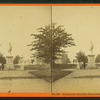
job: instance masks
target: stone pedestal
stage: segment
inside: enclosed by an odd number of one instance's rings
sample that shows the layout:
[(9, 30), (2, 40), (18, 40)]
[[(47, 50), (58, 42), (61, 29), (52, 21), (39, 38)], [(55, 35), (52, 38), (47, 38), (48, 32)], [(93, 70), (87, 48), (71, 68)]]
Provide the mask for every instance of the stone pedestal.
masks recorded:
[(87, 69), (94, 69), (98, 67), (95, 65), (95, 60), (94, 59), (95, 55), (91, 54), (92, 55), (88, 55), (88, 62), (86, 68)]
[(15, 68), (13, 62), (13, 56), (8, 56), (6, 57), (7, 61), (5, 69), (10, 70), (16, 69)]

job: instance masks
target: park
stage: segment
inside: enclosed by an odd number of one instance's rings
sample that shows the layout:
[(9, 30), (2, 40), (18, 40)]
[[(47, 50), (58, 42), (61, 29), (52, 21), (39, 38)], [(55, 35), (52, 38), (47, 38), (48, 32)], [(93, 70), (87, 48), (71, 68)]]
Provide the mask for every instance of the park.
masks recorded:
[[(9, 6), (5, 7), (2, 6), (0, 10), (1, 14), (0, 20), (1, 20), (0, 26), (2, 27), (0, 31), (0, 92), (9, 93), (49, 93), (53, 92), (66, 93), (92, 93), (96, 92), (96, 93), (100, 91), (100, 36), (99, 38), (100, 15), (98, 15), (100, 7), (89, 6), (89, 7), (83, 6), (85, 7), (78, 7), (72, 6), (74, 7), (64, 6), (65, 7), (59, 6), (52, 6), (52, 23), (51, 20), (51, 6), (18, 6), (14, 7)], [(7, 11), (9, 13), (3, 13)]]
[[(1, 68), (0, 75), (0, 83), (2, 87), (0, 87), (0, 91), (3, 92), (52, 92), (79, 92), (93, 92), (94, 90), (90, 88), (96, 85), (94, 80), (98, 80), (99, 81), (100, 76), (99, 72), (100, 68), (100, 57), (99, 53), (94, 59), (95, 56), (93, 52), (94, 46), (93, 42), (91, 40), (89, 51), (90, 51), (89, 55), (86, 55), (83, 51), (79, 51), (76, 55), (76, 59), (75, 60), (74, 58), (72, 63), (69, 58), (67, 53), (62, 49), (59, 49), (63, 47), (63, 48), (67, 46), (75, 46), (75, 44), (73, 41), (73, 39), (70, 34), (66, 33), (65, 34), (65, 30), (63, 30), (62, 26), (56, 26), (56, 24), (53, 24), (53, 30), (57, 30), (57, 32), (52, 34), (50, 28), (51, 26), (49, 25), (44, 28), (40, 28), (39, 32), (42, 32), (42, 34), (31, 34), (31, 36), (35, 36), (36, 40), (34, 44), (29, 44), (25, 46), (31, 46), (30, 52), (35, 50), (35, 52), (32, 56), (31, 59), (25, 60), (23, 56), (18, 55), (14, 57), (12, 53), (13, 47), (11, 43), (8, 44), (8, 54), (6, 57), (2, 54), (0, 54), (0, 64), (1, 62), (0, 70)], [(96, 88), (98, 89), (94, 91), (99, 91), (99, 88)], [(96, 84), (97, 87), (100, 84)], [(59, 36), (61, 37), (60, 39), (59, 41)], [(51, 39), (50, 35), (52, 35)], [(52, 41), (52, 45), (50, 45), (51, 43)], [(52, 88), (51, 90), (51, 86), (52, 84)], [(61, 35), (56, 35), (59, 34)]]

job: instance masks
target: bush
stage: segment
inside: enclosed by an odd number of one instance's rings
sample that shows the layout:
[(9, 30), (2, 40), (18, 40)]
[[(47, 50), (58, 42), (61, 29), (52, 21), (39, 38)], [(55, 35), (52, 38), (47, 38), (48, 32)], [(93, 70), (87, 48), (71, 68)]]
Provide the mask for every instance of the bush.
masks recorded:
[(100, 64), (96, 64), (97, 67), (100, 67)]
[(98, 54), (95, 59), (96, 64), (97, 63), (100, 63), (100, 54)]
[(15, 57), (13, 61), (14, 64), (18, 64), (20, 59), (20, 56), (18, 55), (16, 56)]

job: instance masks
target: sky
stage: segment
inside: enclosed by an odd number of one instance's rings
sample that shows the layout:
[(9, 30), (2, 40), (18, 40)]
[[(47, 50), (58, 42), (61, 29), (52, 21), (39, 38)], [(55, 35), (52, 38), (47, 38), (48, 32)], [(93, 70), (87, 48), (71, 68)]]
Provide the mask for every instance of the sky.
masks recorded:
[[(22, 55), (27, 58), (29, 58), (32, 52), (30, 52), (30, 47), (27, 47), (27, 44), (30, 44), (33, 39), (32, 38), (30, 35), (31, 34), (38, 33), (37, 29), (40, 27), (43, 27), (51, 23), (51, 7), (49, 6), (0, 6), (0, 52), (4, 54), (6, 56), (8, 55), (9, 41), (12, 45), (12, 54), (13, 56), (18, 55)], [(100, 6), (53, 6), (52, 9), (52, 21), (53, 23), (57, 23), (57, 25), (64, 25), (64, 27), (69, 34), (72, 34), (72, 36), (76, 45), (75, 47), (70, 47), (66, 48), (66, 50), (68, 53), (69, 58), (71, 59), (75, 58), (76, 53), (80, 51), (81, 50), (85, 52), (87, 56), (89, 54), (90, 42), (92, 41), (94, 45), (94, 49), (93, 51), (95, 55), (100, 54)]]
[(76, 53), (80, 51), (80, 50), (84, 52), (85, 52), (86, 55), (90, 54), (89, 47), (90, 49), (90, 42), (92, 41), (94, 45), (93, 54), (94, 52), (95, 56), (98, 54), (100, 54), (100, 6), (54, 6), (52, 7), (53, 11), (52, 14), (52, 18), (53, 22), (57, 23), (57, 25), (64, 25), (64, 29), (65, 28), (67, 33), (72, 34), (72, 36), (74, 39), (74, 41), (76, 45), (77, 46), (73, 47), (66, 48), (66, 50), (68, 53), (69, 58), (71, 59), (75, 58)]
[(9, 55), (8, 52), (9, 46), (9, 42), (11, 43), (12, 47), (12, 56), (21, 55), (19, 56), (23, 55), (25, 58), (29, 58), (32, 53), (31, 51), (30, 53), (30, 47), (27, 47), (27, 45), (31, 43), (33, 39), (32, 38), (30, 35), (31, 34), (37, 33), (37, 29), (40, 27), (43, 27), (51, 22), (51, 12), (50, 7), (46, 6), (0, 6), (0, 53), (3, 53), (5, 57), (6, 56)]

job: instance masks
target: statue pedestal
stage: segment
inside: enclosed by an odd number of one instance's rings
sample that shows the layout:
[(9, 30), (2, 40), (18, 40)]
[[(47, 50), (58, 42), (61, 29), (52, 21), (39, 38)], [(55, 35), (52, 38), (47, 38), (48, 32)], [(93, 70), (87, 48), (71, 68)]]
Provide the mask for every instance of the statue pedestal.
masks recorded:
[(88, 55), (88, 62), (86, 68), (87, 69), (97, 69), (97, 65), (96, 67), (94, 57), (96, 55), (90, 54), (92, 55)]
[(8, 56), (6, 57), (7, 61), (5, 69), (10, 70), (14, 70), (15, 68), (13, 62), (13, 56)]

